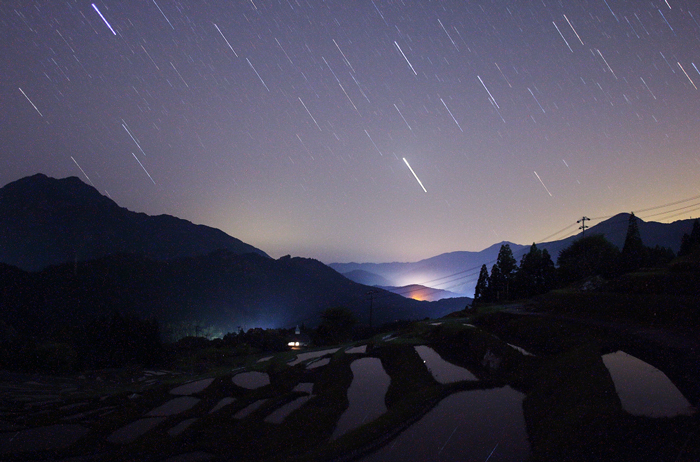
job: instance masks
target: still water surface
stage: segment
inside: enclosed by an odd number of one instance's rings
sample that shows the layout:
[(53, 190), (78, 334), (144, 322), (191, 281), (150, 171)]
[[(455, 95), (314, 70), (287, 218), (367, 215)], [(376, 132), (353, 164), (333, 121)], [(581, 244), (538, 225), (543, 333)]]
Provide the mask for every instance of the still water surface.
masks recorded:
[(431, 348), (425, 345), (415, 346), (415, 349), (437, 382), (444, 384), (468, 380), (477, 380), (479, 379), (466, 369), (455, 365), (446, 361), (436, 352)]
[(637, 358), (621, 351), (601, 356), (609, 371), (624, 410), (634, 415), (653, 417), (672, 417), (678, 415), (686, 415), (694, 413), (691, 405), (669, 378), (660, 370)]
[(353, 380), (347, 392), (349, 407), (341, 416), (331, 437), (334, 439), (363, 424), (371, 421), (378, 417), (386, 411), (385, 398), (390, 382), (390, 378), (378, 358), (364, 358), (353, 361), (350, 366), (353, 374)]
[(445, 398), (416, 423), (412, 425), (394, 439), (374, 453), (365, 458), (362, 462), (399, 461), (403, 462), (416, 461), (424, 462), (437, 461), (484, 461), (488, 458), (490, 462), (503, 461), (514, 462), (527, 460), (530, 450), (522, 406), (524, 395), (507, 386), (499, 389), (466, 391), (456, 393)]

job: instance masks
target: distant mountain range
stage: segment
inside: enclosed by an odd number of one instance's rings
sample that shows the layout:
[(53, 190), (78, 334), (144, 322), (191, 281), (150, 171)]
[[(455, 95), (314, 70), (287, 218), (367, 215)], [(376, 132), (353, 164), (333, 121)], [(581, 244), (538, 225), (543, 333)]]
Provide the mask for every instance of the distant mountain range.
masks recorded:
[(213, 326), (222, 333), (254, 327), (288, 327), (304, 323), (309, 326), (317, 324), (323, 309), (340, 306), (348, 307), (362, 323), (367, 324), (371, 302), (374, 324), (398, 320), (441, 316), (464, 308), (470, 299), (448, 299), (437, 302), (418, 301), (354, 282), (316, 260), (286, 257), (275, 260), (262, 251), (218, 230), (165, 215), (154, 217), (124, 209), (75, 177), (59, 180), (35, 174), (0, 188), (0, 321), (18, 332), (32, 332), (39, 336), (67, 323), (75, 325), (95, 316), (118, 312), (156, 318), (166, 327), (186, 323), (204, 327)]
[[(472, 297), (481, 265), (486, 264), (489, 269), (495, 261), (501, 246), (508, 243), (518, 263), (524, 254), (529, 251), (530, 245), (522, 245), (509, 242), (501, 242), (478, 252), (460, 251), (447, 253), (416, 262), (400, 263), (331, 263), (330, 266), (350, 279), (369, 285), (385, 287), (418, 284), (440, 290), (447, 290), (458, 296)], [(670, 248), (675, 252), (679, 250), (682, 234), (691, 232), (693, 220), (683, 220), (670, 223), (646, 222), (639, 220), (639, 228), (643, 243), (648, 246), (658, 245)], [(587, 235), (601, 234), (619, 248), (623, 246), (628, 226), (629, 214), (620, 213), (586, 230)], [(536, 244), (541, 249), (547, 249), (555, 263), (560, 252), (580, 237), (580, 233), (561, 240)]]
[[(494, 263), (502, 242), (478, 252), (451, 252), (414, 263), (350, 263), (326, 265), (311, 259), (283, 257), (275, 261), (264, 252), (216, 229), (166, 215), (153, 217), (121, 207), (75, 177), (59, 180), (36, 174), (0, 188), (0, 320), (19, 330), (42, 330), (63, 322), (76, 322), (87, 317), (118, 311), (156, 317), (164, 324), (191, 323), (216, 326), (223, 332), (256, 326), (277, 327), (319, 323), (321, 311), (334, 306), (348, 306), (362, 322), (367, 322), (371, 302), (374, 324), (390, 321), (440, 316), (463, 308), (472, 300), (455, 296), (471, 296), (481, 265)], [(645, 245), (662, 245), (678, 251), (682, 234), (691, 231), (692, 219), (666, 224), (639, 221), (639, 229)], [(628, 214), (620, 214), (590, 228), (587, 233), (603, 234), (620, 248), (626, 234)], [(548, 250), (554, 259), (579, 236), (537, 245)], [(509, 244), (518, 262), (530, 245)]]

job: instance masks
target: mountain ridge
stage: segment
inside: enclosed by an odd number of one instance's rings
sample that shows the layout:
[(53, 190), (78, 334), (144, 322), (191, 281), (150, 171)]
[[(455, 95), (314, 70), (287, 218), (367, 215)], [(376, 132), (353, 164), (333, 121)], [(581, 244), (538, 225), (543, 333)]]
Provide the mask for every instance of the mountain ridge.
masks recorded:
[[(488, 268), (494, 263), (501, 245), (508, 244), (518, 262), (531, 246), (503, 241), (479, 251), (456, 251), (448, 252), (414, 262), (390, 263), (330, 263), (329, 266), (352, 279), (354, 272), (361, 272), (366, 279), (371, 280), (373, 274), (391, 283), (381, 286), (402, 286), (417, 284), (431, 287), (437, 290), (446, 290), (468, 297), (472, 297), (481, 265), (486, 264)], [(658, 245), (671, 248), (675, 253), (679, 250), (682, 234), (691, 232), (693, 219), (680, 220), (670, 223), (646, 222), (638, 218), (639, 229), (644, 245), (652, 247)], [(623, 247), (630, 213), (619, 213), (587, 229), (586, 234), (603, 234), (608, 240), (619, 248)], [(538, 249), (547, 249), (555, 264), (560, 251), (572, 244), (581, 234), (576, 234), (560, 240), (537, 243)]]
[(181, 324), (211, 326), (222, 334), (243, 327), (288, 327), (298, 324), (314, 325), (320, 321), (320, 313), (327, 308), (345, 306), (365, 325), (369, 308), (373, 303), (375, 323), (440, 316), (463, 309), (470, 299), (454, 299), (437, 302), (422, 302), (354, 282), (317, 260), (287, 256), (274, 260), (262, 251), (216, 229), (167, 215), (152, 216), (127, 210), (75, 177), (58, 180), (38, 174), (11, 183), (0, 189), (0, 277), (0, 325), (29, 336), (49, 337), (52, 331), (80, 325), (88, 320), (117, 313), (157, 319), (168, 331)]
[(30, 271), (36, 271), (69, 261), (84, 261), (121, 252), (140, 254), (159, 260), (206, 254), (222, 247), (237, 253), (257, 253), (269, 258), (265, 252), (224, 233), (219, 229), (197, 224), (166, 214), (154, 216), (128, 210), (75, 177), (53, 179), (41, 173), (6, 184), (0, 191), (0, 227), (4, 232), (0, 233), (0, 261)]

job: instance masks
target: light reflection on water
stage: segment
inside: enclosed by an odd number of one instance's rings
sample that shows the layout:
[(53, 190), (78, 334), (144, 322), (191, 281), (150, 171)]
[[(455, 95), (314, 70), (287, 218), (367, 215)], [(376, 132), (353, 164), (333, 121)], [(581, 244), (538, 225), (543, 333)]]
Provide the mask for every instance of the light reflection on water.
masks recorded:
[(694, 413), (691, 405), (678, 389), (663, 372), (643, 361), (622, 351), (618, 351), (614, 353), (603, 355), (602, 360), (609, 371), (624, 410), (634, 415), (653, 417), (671, 417), (683, 414), (688, 415)]
[(514, 462), (527, 460), (530, 450), (522, 408), (523, 394), (507, 386), (498, 389), (466, 391), (453, 394), (444, 399), (422, 418), (379, 450), (365, 458), (362, 462), (397, 461), (405, 462), (416, 461), (424, 462), (437, 461), (481, 461), (488, 460), (492, 462), (501, 461)]
[(350, 366), (353, 374), (353, 380), (347, 392), (349, 407), (341, 416), (331, 437), (334, 439), (363, 424), (371, 421), (378, 417), (386, 411), (385, 398), (390, 382), (390, 378), (378, 358), (362, 358), (352, 362)]

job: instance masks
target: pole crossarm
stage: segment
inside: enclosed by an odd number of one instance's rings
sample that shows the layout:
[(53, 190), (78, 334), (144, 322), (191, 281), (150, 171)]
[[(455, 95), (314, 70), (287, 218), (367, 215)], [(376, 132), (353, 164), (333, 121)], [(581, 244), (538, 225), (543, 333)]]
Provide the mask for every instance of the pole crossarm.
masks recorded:
[(590, 218), (584, 216), (580, 219), (576, 221), (582, 225), (578, 228), (582, 230), (582, 237), (585, 237), (585, 229), (589, 227), (589, 226), (585, 224), (585, 221), (590, 221)]

